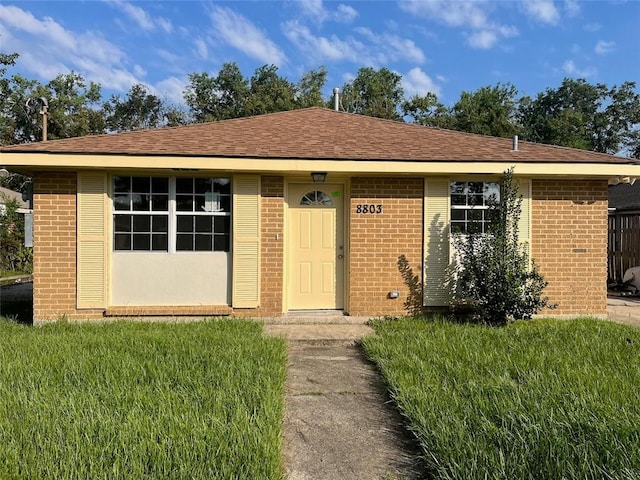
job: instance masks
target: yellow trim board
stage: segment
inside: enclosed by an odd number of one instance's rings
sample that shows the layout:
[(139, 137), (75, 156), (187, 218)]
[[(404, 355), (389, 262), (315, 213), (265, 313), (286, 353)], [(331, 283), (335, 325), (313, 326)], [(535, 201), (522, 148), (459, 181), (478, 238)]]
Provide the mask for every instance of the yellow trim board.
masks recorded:
[(570, 176), (584, 178), (640, 177), (640, 165), (627, 164), (524, 162), (509, 161), (493, 162), (429, 161), (414, 162), (408, 161), (336, 160), (285, 159), (271, 158), (267, 159), (253, 158), (151, 156), (123, 155), (71, 155), (40, 153), (3, 153), (0, 162), (4, 167), (16, 167), (26, 169), (71, 169), (75, 170), (92, 169), (144, 169), (180, 171), (191, 170), (292, 174), (314, 171), (324, 171), (340, 174), (373, 174), (388, 175), (390, 171), (400, 175), (498, 174), (515, 165), (517, 174), (540, 177), (561, 177)]

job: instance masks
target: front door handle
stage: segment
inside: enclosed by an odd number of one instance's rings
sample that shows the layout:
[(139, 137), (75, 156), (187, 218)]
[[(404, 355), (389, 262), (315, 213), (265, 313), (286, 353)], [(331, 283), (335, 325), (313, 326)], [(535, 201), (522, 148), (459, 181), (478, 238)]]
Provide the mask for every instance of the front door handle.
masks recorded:
[(338, 259), (343, 259), (344, 257), (344, 255), (343, 254), (339, 254), (338, 257)]

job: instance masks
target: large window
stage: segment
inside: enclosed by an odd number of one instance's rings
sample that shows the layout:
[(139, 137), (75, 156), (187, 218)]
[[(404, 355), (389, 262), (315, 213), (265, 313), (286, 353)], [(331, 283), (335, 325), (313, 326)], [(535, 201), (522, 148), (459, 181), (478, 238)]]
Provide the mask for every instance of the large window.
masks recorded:
[(492, 211), (489, 207), (491, 203), (500, 201), (500, 187), (498, 182), (453, 181), (450, 185), (451, 205), (451, 233), (485, 233), (490, 225), (494, 220), (492, 217)]
[(114, 249), (122, 251), (130, 250), (139, 251), (230, 251), (231, 211), (231, 182), (229, 178), (195, 177), (128, 177), (118, 176), (113, 179), (114, 231)]

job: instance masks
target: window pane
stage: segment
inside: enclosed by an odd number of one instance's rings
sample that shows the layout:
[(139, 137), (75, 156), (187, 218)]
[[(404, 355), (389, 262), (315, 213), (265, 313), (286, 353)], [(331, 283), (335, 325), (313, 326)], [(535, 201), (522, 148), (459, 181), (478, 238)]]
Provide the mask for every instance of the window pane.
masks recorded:
[(133, 194), (132, 202), (134, 211), (149, 211), (150, 202), (149, 195), (143, 194)]
[(132, 177), (132, 191), (136, 193), (150, 193), (150, 177)]
[(178, 234), (176, 238), (176, 250), (181, 251), (192, 251), (193, 247), (192, 243), (193, 241), (193, 234)]
[(151, 217), (144, 215), (137, 215), (133, 217), (133, 232), (151, 232)]
[(133, 234), (133, 250), (142, 250), (146, 251), (150, 250), (150, 234)]
[(164, 251), (168, 250), (168, 234), (152, 234), (152, 250), (157, 251)]
[(500, 200), (500, 187), (499, 183), (495, 182), (487, 182), (483, 185), (485, 185), (484, 190), (485, 204), (489, 204), (501, 201)]
[(194, 198), (194, 203), (195, 203), (194, 207), (194, 211), (199, 212), (205, 211), (205, 196), (203, 195), (196, 195)]
[(221, 211), (226, 212), (231, 212), (231, 198), (228, 196), (222, 196), (220, 199), (220, 207)]
[(231, 194), (231, 182), (229, 178), (213, 178), (213, 191), (223, 194)]
[(168, 195), (163, 194), (159, 195), (154, 194), (152, 197), (152, 211), (168, 211)]
[(177, 217), (177, 232), (194, 232), (193, 225), (193, 216), (187, 215), (181, 215)]
[(200, 233), (209, 233), (213, 232), (212, 217), (208, 216), (195, 216), (195, 232)]
[(130, 177), (120, 177), (116, 176), (118, 177), (113, 177), (114, 185), (114, 192), (119, 193), (125, 193), (130, 191)]
[(131, 215), (114, 215), (114, 230), (117, 232), (131, 232)]
[(451, 225), (451, 232), (454, 233), (466, 233), (466, 224), (463, 222), (452, 222)]
[(212, 236), (208, 235), (196, 234), (195, 237), (195, 251), (212, 251)]
[(468, 211), (468, 219), (471, 221), (481, 221), (483, 218), (483, 210), (476, 209), (472, 209)]
[(176, 195), (176, 207), (177, 211), (193, 211), (193, 199), (192, 195)]
[(230, 216), (215, 216), (214, 219), (214, 231), (217, 233), (230, 233)]
[(117, 210), (129, 210), (130, 208), (130, 200), (131, 198), (129, 194), (115, 194), (114, 197), (114, 209)]
[(152, 217), (152, 231), (156, 233), (163, 232), (168, 232), (168, 216), (161, 216), (157, 215)]
[(131, 250), (131, 238), (130, 234), (115, 234), (114, 246), (115, 250)]
[(155, 177), (151, 179), (152, 185), (152, 189), (153, 193), (163, 193), (168, 194), (169, 190), (169, 181), (168, 177)]
[(469, 194), (482, 194), (484, 190), (484, 182), (468, 182), (467, 185), (467, 190)]
[(451, 220), (465, 220), (465, 216), (466, 210), (462, 209), (452, 209), (451, 212)]
[(214, 251), (223, 251), (227, 252), (230, 251), (230, 246), (229, 235), (215, 235), (214, 238)]
[(179, 193), (189, 193), (189, 194), (193, 193), (193, 179), (191, 178), (187, 178), (181, 177), (183, 178), (176, 178), (176, 192)]
[(467, 225), (467, 233), (478, 233), (482, 232), (482, 223), (476, 222), (469, 222)]
[(466, 196), (462, 195), (458, 195), (456, 194), (451, 196), (451, 203), (452, 205), (461, 206), (466, 205)]
[(206, 192), (212, 192), (212, 187), (211, 185), (212, 179), (208, 178), (195, 178), (194, 181), (195, 186), (193, 191), (197, 194), (203, 194)]
[(465, 193), (465, 182), (451, 182), (451, 195), (456, 194), (461, 195)]

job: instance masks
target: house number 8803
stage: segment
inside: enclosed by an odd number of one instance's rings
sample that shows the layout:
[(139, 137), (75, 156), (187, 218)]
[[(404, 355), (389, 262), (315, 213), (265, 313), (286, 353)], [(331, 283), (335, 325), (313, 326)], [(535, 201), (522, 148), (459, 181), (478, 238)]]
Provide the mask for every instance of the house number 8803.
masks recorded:
[(383, 209), (381, 204), (356, 204), (356, 214), (382, 214)]

